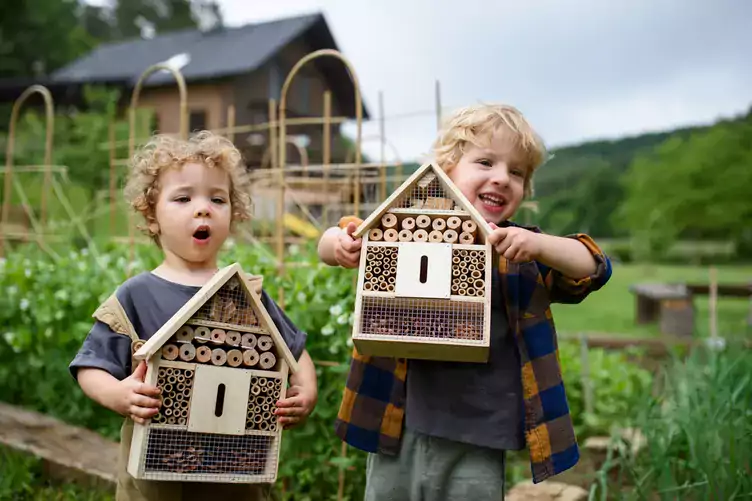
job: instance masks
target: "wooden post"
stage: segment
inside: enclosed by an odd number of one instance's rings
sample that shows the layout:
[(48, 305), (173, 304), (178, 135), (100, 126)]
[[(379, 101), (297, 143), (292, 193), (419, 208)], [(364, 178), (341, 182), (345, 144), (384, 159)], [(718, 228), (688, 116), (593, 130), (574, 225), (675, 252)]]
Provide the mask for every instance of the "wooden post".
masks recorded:
[(718, 289), (717, 274), (717, 270), (714, 266), (710, 266), (710, 273), (709, 296), (709, 320), (710, 324), (709, 327), (710, 337), (712, 341), (716, 342), (718, 337), (717, 312)]
[(234, 137), (235, 133), (234, 132), (236, 117), (236, 111), (235, 106), (231, 104), (228, 106), (227, 113), (227, 137), (230, 141), (234, 143)]
[(579, 336), (580, 340), (581, 372), (581, 379), (583, 390), (583, 396), (585, 411), (589, 414), (593, 414), (593, 397), (592, 388), (589, 371), (588, 344), (587, 338), (582, 332)]
[(379, 114), (380, 138), (380, 202), (386, 199), (386, 192), (387, 188), (386, 183), (385, 146), (386, 139), (385, 136), (385, 118), (384, 113), (383, 92), (379, 90), (378, 97)]
[[(324, 92), (324, 99), (323, 104), (324, 108), (323, 133), (323, 157), (322, 161), (323, 165), (323, 190), (324, 194), (329, 194), (329, 183), (331, 155), (331, 91), (328, 90)], [(328, 204), (324, 202), (323, 209), (323, 215), (324, 227), (328, 229), (329, 223), (329, 219)]]
[(435, 94), (436, 114), (436, 118), (437, 130), (441, 129), (442, 112), (441, 105), (441, 100), (440, 83), (438, 79), (435, 82)]

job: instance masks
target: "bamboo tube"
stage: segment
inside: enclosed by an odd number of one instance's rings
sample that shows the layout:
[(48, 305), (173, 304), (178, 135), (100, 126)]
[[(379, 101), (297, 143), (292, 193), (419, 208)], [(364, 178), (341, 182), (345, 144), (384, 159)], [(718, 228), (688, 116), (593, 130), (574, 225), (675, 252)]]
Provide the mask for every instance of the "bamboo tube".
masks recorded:
[(459, 285), (456, 282), (451, 285), (451, 291), (457, 293), (459, 289)]
[(443, 238), (445, 243), (456, 243), (457, 241), (457, 233), (454, 229), (449, 229), (444, 231)]
[(467, 269), (471, 272), (477, 270), (477, 265), (474, 263), (472, 262), (467, 265)]
[(443, 219), (438, 217), (433, 219), (432, 223), (432, 227), (434, 230), (443, 231), (446, 227), (446, 221)]
[(365, 266), (367, 267), (365, 268), (366, 272), (372, 272), (373, 268), (373, 265), (370, 264)]
[(163, 407), (164, 409), (168, 409), (172, 407), (173, 405), (173, 399), (170, 397), (165, 397), (163, 403)]
[(167, 424), (173, 425), (177, 424), (177, 421), (175, 417), (172, 416), (167, 418)]
[(460, 286), (458, 290), (458, 294), (462, 296), (465, 296), (467, 292), (465, 287), (464, 286)]
[(208, 327), (202, 326), (198, 326), (194, 331), (194, 339), (201, 343), (206, 343), (210, 339), (211, 331)]
[(435, 243), (439, 243), (443, 241), (443, 234), (440, 230), (434, 230), (429, 233), (429, 242)]
[(182, 393), (184, 391), (186, 387), (185, 383), (181, 381), (176, 386), (176, 390), (178, 393)]
[(466, 289), (466, 294), (469, 296), (475, 296), (476, 294), (476, 292), (474, 288), (472, 287), (470, 287)]
[(467, 219), (469, 220), (465, 220), (462, 224), (462, 231), (465, 232), (469, 233), (474, 234), (477, 229), (477, 225), (474, 221)]
[(192, 370), (186, 370), (185, 373), (186, 380), (188, 384), (191, 384), (192, 382), (193, 374), (194, 374)]
[(226, 332), (222, 329), (212, 329), (210, 337), (212, 343), (218, 345), (224, 343), (226, 338)]
[(263, 421), (259, 424), (260, 431), (268, 431), (269, 426), (267, 422)]
[(485, 284), (484, 280), (480, 279), (476, 279), (473, 284), (476, 289), (480, 290), (484, 289), (485, 285)]
[(369, 271), (364, 274), (364, 279), (367, 281), (372, 279), (373, 277), (373, 273), (370, 271)]
[(273, 353), (269, 352), (265, 352), (260, 355), (259, 365), (262, 369), (266, 369), (266, 370), (270, 369), (274, 366), (276, 362), (276, 358)]
[(469, 253), (470, 258), (474, 259), (478, 258), (478, 251), (474, 250), (471, 250)]
[(452, 216), (447, 219), (446, 224), (447, 228), (451, 229), (456, 230), (461, 227), (462, 223), (462, 221), (459, 217), (455, 216)]
[(394, 284), (388, 284), (386, 288), (387, 292), (394, 292), (395, 288)]
[(263, 409), (262, 417), (263, 419), (268, 421), (269, 420), (272, 418), (272, 415), (269, 409)]
[(396, 215), (392, 214), (386, 214), (382, 216), (381, 223), (382, 227), (387, 229), (396, 228), (398, 221)]
[(211, 363), (217, 366), (221, 366), (225, 364), (227, 360), (227, 355), (224, 350), (220, 348), (215, 348), (217, 349), (212, 350)]
[(260, 414), (256, 414), (253, 420), (255, 424), (261, 424), (263, 420), (262, 415)]
[(173, 390), (173, 386), (172, 384), (164, 383), (164, 382), (158, 385), (162, 388), (164, 394), (170, 394)]
[(452, 270), (452, 275), (455, 277), (459, 277), (461, 274), (461, 269), (456, 267), (455, 266)]
[(189, 342), (193, 340), (194, 336), (194, 329), (188, 325), (183, 325), (179, 330), (176, 335), (177, 341)]
[(453, 264), (459, 264), (460, 262), (460, 257), (457, 255), (455, 255), (452, 260)]
[(268, 378), (266, 382), (266, 387), (270, 389), (273, 389), (277, 384), (277, 380), (272, 378)]
[(208, 363), (211, 358), (211, 349), (205, 346), (202, 346), (197, 349), (196, 360), (201, 363)]
[(367, 291), (369, 291), (373, 289), (371, 282), (365, 282), (363, 286), (363, 289)]
[(171, 408), (167, 407), (169, 408), (163, 409), (165, 410), (163, 412), (165, 416), (171, 416), (173, 412)]
[(241, 342), (241, 346), (245, 348), (255, 348), (257, 343), (257, 339), (255, 335), (251, 333), (247, 333), (242, 335)]
[(426, 242), (428, 239), (428, 233), (427, 231), (423, 229), (419, 229), (414, 232), (413, 236), (413, 240), (417, 242)]
[(413, 237), (413, 233), (409, 230), (406, 229), (399, 232), (399, 241), (404, 242), (408, 242), (412, 241)]
[(261, 388), (259, 384), (254, 384), (251, 388), (251, 393), (255, 396), (256, 396), (260, 395), (261, 391)]
[(431, 224), (431, 219), (429, 216), (425, 215), (419, 215), (416, 219), (416, 223), (417, 227), (422, 229), (429, 228)]
[(372, 241), (381, 241), (383, 238), (383, 231), (378, 228), (374, 228), (370, 230), (369, 235), (369, 240)]
[(269, 350), (272, 346), (273, 344), (272, 340), (270, 336), (263, 335), (258, 337), (258, 347), (261, 351), (265, 351)]
[(382, 272), (381, 267), (377, 266), (376, 265), (373, 269), (373, 273), (375, 279), (377, 277), (382, 274), (380, 273)]
[(232, 367), (236, 367), (240, 366), (243, 361), (243, 355), (241, 351), (237, 349), (233, 349), (227, 352), (227, 363)]
[(245, 366), (252, 367), (257, 364), (259, 360), (259, 356), (258, 352), (254, 349), (250, 349), (243, 352), (243, 363)]
[(475, 239), (474, 235), (470, 233), (466, 232), (463, 232), (460, 236), (460, 243), (463, 244), (473, 244)]
[(398, 239), (398, 233), (395, 229), (392, 228), (388, 229), (384, 232), (384, 240), (388, 242), (396, 242)]
[(412, 217), (407, 217), (402, 220), (401, 228), (405, 230), (413, 230), (415, 227), (416, 222), (414, 218)]
[(162, 358), (169, 360), (173, 360), (178, 359), (179, 351), (176, 345), (172, 344), (166, 344), (162, 349)]
[(395, 284), (396, 280), (395, 276), (389, 276), (387, 279), (387, 283), (392, 285)]
[(180, 359), (189, 362), (195, 358), (196, 354), (196, 350), (193, 345), (189, 343), (185, 343), (180, 347), (179, 354)]
[(482, 277), (482, 275), (480, 271), (476, 269), (471, 271), (471, 277), (474, 279), (478, 279)]

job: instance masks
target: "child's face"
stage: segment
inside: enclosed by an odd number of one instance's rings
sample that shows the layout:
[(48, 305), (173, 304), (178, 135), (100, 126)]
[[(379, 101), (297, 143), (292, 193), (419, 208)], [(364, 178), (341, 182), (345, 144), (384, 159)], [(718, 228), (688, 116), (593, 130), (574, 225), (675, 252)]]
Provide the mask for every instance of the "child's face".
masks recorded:
[(160, 192), (156, 207), (156, 225), (152, 226), (152, 230), (158, 229), (160, 242), (165, 253), (173, 254), (188, 264), (214, 266), (218, 251), (229, 234), (231, 221), (230, 188), (230, 178), (228, 173), (218, 168), (208, 168), (203, 163), (185, 163), (181, 168), (164, 170), (159, 176)]
[(485, 145), (466, 144), (464, 153), (457, 165), (448, 171), (448, 175), (468, 200), (488, 222), (498, 223), (513, 216), (523, 199), (526, 175), (525, 161), (507, 132), (503, 129), (496, 129), (489, 137)]

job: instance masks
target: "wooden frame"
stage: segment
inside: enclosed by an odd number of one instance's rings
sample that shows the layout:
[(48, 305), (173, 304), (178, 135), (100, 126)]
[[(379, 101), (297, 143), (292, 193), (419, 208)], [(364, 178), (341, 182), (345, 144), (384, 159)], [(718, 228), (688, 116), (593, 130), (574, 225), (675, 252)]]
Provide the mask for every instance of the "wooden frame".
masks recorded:
[[(135, 352), (134, 360), (147, 360), (145, 383), (162, 387), (163, 405), (159, 414), (143, 425), (135, 422), (127, 470), (133, 477), (148, 480), (232, 483), (274, 482), (277, 476), (282, 430), (273, 412), (276, 401), (285, 397), (289, 373), (299, 370), (297, 363), (260, 299), (262, 276), (246, 276), (238, 264), (234, 263), (218, 271), (167, 323)], [(230, 293), (238, 300), (237, 307), (244, 312), (250, 307), (255, 326), (240, 325), (243, 315), (232, 313), (228, 321), (216, 322), (198, 318), (222, 303), (221, 295)], [(178, 346), (190, 348), (185, 359), (177, 359)], [(213, 357), (198, 358), (202, 349)], [(210, 338), (198, 332), (211, 332)]]
[[(490, 345), (490, 332), (493, 248), (486, 240), (492, 229), (441, 169), (433, 163), (426, 163), (412, 175), (359, 226), (354, 235), (362, 238), (362, 251), (359, 265), (352, 340), (361, 355), (482, 363), (488, 360)], [(444, 195), (454, 201), (454, 209), (439, 199), (429, 207), (415, 208), (395, 207), (404, 195), (413, 193), (414, 187), (428, 192), (428, 186), (437, 180)], [(438, 269), (434, 273), (446, 274), (446, 278), (436, 280), (436, 290), (427, 290), (424, 283), (413, 285), (416, 259), (426, 255), (429, 262), (434, 253)], [(460, 243), (457, 232), (447, 239), (450, 224), (473, 227), (471, 242)], [(461, 278), (465, 281), (448, 295), (443, 287), (448, 279), (454, 288)], [(447, 248), (452, 260), (448, 268), (439, 250)], [(408, 286), (395, 287), (405, 279), (401, 273), (409, 273)], [(426, 239), (427, 230), (437, 233), (430, 241)], [(382, 223), (386, 229), (385, 216), (389, 221), (389, 230), (376, 227)], [(418, 240), (418, 224), (424, 232)], [(463, 261), (472, 258), (472, 266)], [(437, 252), (427, 252), (434, 245)], [(416, 230), (411, 238), (411, 228)], [(387, 240), (387, 230), (392, 232)]]

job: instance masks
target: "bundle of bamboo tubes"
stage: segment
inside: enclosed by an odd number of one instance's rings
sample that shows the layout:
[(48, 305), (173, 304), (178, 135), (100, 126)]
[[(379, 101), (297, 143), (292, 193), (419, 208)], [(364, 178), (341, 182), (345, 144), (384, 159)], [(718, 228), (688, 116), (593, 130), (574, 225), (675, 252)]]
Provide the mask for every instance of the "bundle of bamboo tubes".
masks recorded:
[(269, 378), (253, 376), (251, 379), (251, 384), (246, 424), (246, 429), (250, 430), (271, 431), (277, 431), (278, 422), (274, 413), (277, 401), (281, 395), (281, 379)]
[(157, 385), (163, 391), (160, 397), (163, 401), (159, 411), (152, 419), (154, 423), (186, 426), (189, 413), (189, 404), (191, 395), (194, 372), (188, 369), (182, 369), (167, 367), (160, 367), (158, 371), (158, 380)]
[(367, 264), (365, 270), (364, 281), (363, 286), (364, 290), (372, 291), (393, 292), (395, 287), (396, 278), (397, 256), (397, 247), (376, 246), (367, 248)]
[(483, 296), (486, 290), (485, 277), (485, 251), (481, 250), (457, 249), (453, 249), (452, 266), (452, 278), (451, 291), (452, 295), (467, 296)]

